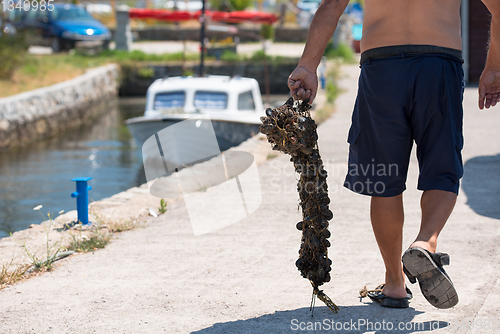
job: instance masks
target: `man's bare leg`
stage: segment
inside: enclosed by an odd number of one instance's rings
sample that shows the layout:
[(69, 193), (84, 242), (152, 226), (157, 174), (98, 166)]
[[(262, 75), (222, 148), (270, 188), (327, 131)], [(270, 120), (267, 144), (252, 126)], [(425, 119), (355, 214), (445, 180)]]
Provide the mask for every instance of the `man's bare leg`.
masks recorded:
[(421, 199), (422, 220), (419, 233), (410, 247), (420, 247), (432, 252), (436, 252), (437, 240), (439, 235), (450, 215), (455, 205), (457, 197), (456, 193), (440, 190), (431, 190), (423, 192)]
[(404, 298), (408, 295), (405, 290), (405, 286), (401, 260), (402, 246), (402, 234), (404, 219), (404, 214), (402, 198), (402, 194), (392, 197), (372, 197), (371, 202), (371, 218), (372, 226), (386, 269), (385, 285), (383, 292), (386, 296), (394, 298)]
[[(382, 293), (393, 298), (402, 298), (406, 297), (404, 278), (402, 271), (401, 257), (402, 247), (402, 234), (404, 217), (402, 194), (394, 197), (372, 197), (371, 204), (371, 220), (373, 229), (386, 269), (386, 284)], [(457, 195), (455, 193), (438, 190), (429, 190), (422, 194), (421, 201), (422, 217), (420, 230), (415, 240), (410, 247), (420, 247), (428, 250), (432, 252), (436, 252), (437, 239), (452, 211), (456, 202)]]

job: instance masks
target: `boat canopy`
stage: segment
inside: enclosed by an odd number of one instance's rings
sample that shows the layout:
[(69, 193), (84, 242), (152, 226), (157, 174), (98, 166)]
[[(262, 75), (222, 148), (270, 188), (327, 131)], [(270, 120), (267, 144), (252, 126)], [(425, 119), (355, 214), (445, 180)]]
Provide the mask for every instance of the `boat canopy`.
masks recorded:
[[(250, 22), (268, 24), (272, 24), (278, 20), (278, 18), (275, 14), (271, 13), (255, 11), (235, 11), (231, 12), (215, 11), (205, 11), (205, 17), (214, 21), (228, 23), (237, 23)], [(201, 10), (197, 11), (185, 11), (161, 9), (153, 9), (131, 8), (129, 11), (129, 17), (136, 19), (152, 19), (168, 21), (176, 21), (199, 20), (201, 14)]]
[(264, 109), (258, 83), (255, 79), (251, 78), (220, 76), (194, 77), (175, 77), (164, 79), (158, 79), (148, 88), (146, 100), (146, 107), (145, 116), (154, 116), (163, 114), (208, 112), (213, 113), (230, 113), (253, 112), (262, 113)]

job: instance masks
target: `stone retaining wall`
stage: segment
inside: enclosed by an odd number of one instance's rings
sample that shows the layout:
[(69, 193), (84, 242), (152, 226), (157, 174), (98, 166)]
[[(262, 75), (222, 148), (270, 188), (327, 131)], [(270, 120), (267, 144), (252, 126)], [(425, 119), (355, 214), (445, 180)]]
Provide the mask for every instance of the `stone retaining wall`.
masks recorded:
[(68, 128), (80, 125), (83, 122), (96, 116), (99, 111), (109, 98), (117, 96), (119, 68), (115, 65), (108, 65), (103, 67), (88, 70), (85, 74), (73, 79), (47, 87), (34, 90), (5, 98), (0, 98), (0, 150), (22, 145), (32, 141), (48, 137)]

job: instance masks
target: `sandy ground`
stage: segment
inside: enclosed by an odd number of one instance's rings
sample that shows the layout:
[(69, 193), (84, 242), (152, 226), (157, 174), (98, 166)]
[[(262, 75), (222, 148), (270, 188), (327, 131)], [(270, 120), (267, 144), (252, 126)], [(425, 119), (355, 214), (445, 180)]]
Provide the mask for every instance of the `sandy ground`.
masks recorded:
[[(465, 176), (456, 208), (442, 234), (438, 250), (451, 254), (451, 266), (446, 269), (455, 283), (460, 299), (456, 307), (446, 310), (435, 309), (425, 301), (416, 285), (410, 286), (415, 296), (409, 308), (399, 310), (382, 308), (366, 299), (360, 300), (358, 293), (363, 286), (374, 287), (383, 282), (383, 266), (369, 223), (368, 198), (350, 193), (341, 187), (347, 164), (347, 134), (356, 91), (358, 66), (343, 66), (344, 76), (340, 83), (346, 90), (337, 100), (337, 112), (319, 127), (319, 145), (327, 171), (332, 210), (336, 215), (331, 224), (330, 257), (333, 261), (331, 281), (323, 289), (341, 309), (337, 315), (317, 301), (313, 319), (309, 311), (311, 287), (295, 268), (301, 236), (294, 226), (301, 216), (297, 208), (296, 177), (288, 158), (283, 155), (263, 162), (258, 168), (262, 193), (262, 204), (253, 214), (238, 222), (214, 232), (194, 237), (184, 201), (173, 202), (166, 213), (157, 218), (149, 217), (144, 227), (117, 235), (105, 249), (60, 260), (55, 270), (0, 291), (0, 333), (296, 333), (309, 328), (311, 333), (387, 333), (393, 331), (401, 333), (429, 332), (450, 333), (500, 333), (500, 293), (498, 244), (500, 240), (500, 202), (499, 198), (500, 174), (499, 118), (496, 110), (480, 112), (477, 108), (477, 89), (467, 88), (465, 92)], [(404, 236), (406, 246), (417, 234), (419, 223), (419, 192), (415, 189), (418, 167), (413, 156), (405, 196), (406, 222)], [(193, 194), (208, 204), (218, 199), (207, 196), (208, 191)], [(121, 206), (116, 206), (114, 213), (119, 214)]]

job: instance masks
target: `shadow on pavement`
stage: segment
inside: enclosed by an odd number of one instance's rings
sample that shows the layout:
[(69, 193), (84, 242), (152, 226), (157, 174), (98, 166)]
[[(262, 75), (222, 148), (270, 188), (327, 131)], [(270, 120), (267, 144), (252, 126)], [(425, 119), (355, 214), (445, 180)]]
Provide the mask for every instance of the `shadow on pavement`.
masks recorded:
[(395, 331), (399, 333), (412, 333), (437, 330), (447, 327), (449, 323), (442, 321), (413, 322), (415, 316), (423, 313), (412, 308), (402, 309), (388, 309), (372, 303), (362, 305), (341, 307), (339, 313), (334, 314), (326, 307), (316, 307), (313, 318), (310, 314), (309, 308), (302, 308), (294, 310), (276, 312), (272, 314), (267, 314), (254, 318), (214, 324), (213, 326), (195, 332), (191, 334), (219, 334), (226, 333), (231, 334), (244, 333), (248, 334), (277, 333), (299, 333), (303, 332), (312, 333), (385, 333)]
[(477, 214), (491, 218), (500, 219), (500, 158), (500, 154), (493, 156), (481, 156), (470, 159), (464, 164), (464, 176), (462, 182), (462, 188), (467, 197), (467, 203)]

